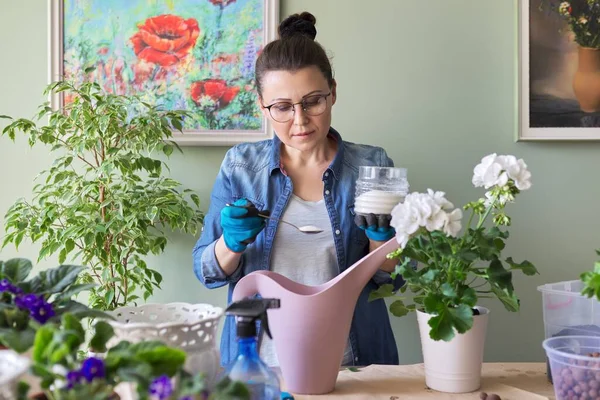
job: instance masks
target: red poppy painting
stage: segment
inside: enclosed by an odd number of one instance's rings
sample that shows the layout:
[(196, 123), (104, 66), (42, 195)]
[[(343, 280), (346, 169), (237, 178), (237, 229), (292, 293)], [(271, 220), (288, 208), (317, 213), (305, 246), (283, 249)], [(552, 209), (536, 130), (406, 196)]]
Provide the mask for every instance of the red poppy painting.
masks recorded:
[[(271, 128), (257, 104), (254, 71), (256, 58), (266, 43), (274, 39), (278, 13), (278, 0), (52, 0), (51, 80), (68, 79), (77, 83), (92, 79), (110, 93), (141, 96), (144, 101), (168, 110), (186, 110), (190, 116), (186, 117), (183, 134), (175, 133), (175, 140), (184, 145), (227, 145), (247, 141), (254, 141), (272, 137)], [(54, 97), (52, 106), (59, 107), (69, 102), (69, 98)]]

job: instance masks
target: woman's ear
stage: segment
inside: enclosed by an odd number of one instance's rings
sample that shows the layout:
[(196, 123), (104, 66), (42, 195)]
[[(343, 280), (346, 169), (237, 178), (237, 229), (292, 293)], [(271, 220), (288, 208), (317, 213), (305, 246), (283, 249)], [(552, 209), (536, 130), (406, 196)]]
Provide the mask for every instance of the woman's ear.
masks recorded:
[(331, 90), (332, 101), (332, 105), (335, 104), (337, 96), (337, 90), (336, 92), (337, 87), (337, 83), (334, 78), (333, 80)]
[(264, 108), (263, 105), (263, 99), (259, 96), (257, 96), (257, 104), (262, 113), (264, 117), (269, 118), (270, 115), (268, 109)]

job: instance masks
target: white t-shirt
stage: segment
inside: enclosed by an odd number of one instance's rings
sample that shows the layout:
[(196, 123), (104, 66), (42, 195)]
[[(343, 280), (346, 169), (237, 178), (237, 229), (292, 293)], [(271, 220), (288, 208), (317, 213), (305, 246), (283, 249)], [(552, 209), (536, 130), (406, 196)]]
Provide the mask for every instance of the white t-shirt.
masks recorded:
[[(305, 234), (284, 223), (279, 223), (274, 240), (271, 258), (270, 269), (294, 281), (305, 285), (316, 286), (327, 282), (339, 274), (339, 269), (331, 224), (324, 200), (315, 202), (303, 200), (293, 193), (281, 218), (297, 226), (312, 225), (324, 230), (317, 234)], [(263, 334), (260, 352), (261, 359), (270, 366), (279, 366), (273, 342), (267, 335)], [(352, 355), (351, 348), (348, 342), (342, 363), (344, 365), (352, 364)]]

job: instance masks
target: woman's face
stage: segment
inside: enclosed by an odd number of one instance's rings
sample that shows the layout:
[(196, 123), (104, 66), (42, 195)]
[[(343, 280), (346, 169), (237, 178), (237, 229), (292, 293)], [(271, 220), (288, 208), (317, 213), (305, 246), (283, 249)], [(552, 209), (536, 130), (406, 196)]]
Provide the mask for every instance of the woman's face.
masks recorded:
[(263, 86), (262, 95), (259, 100), (264, 115), (272, 121), (274, 129), (279, 139), (286, 145), (301, 151), (309, 151), (324, 145), (331, 123), (331, 109), (336, 100), (336, 88), (335, 81), (331, 89), (320, 70), (315, 66), (310, 66), (293, 72), (280, 70), (267, 72), (263, 78)]

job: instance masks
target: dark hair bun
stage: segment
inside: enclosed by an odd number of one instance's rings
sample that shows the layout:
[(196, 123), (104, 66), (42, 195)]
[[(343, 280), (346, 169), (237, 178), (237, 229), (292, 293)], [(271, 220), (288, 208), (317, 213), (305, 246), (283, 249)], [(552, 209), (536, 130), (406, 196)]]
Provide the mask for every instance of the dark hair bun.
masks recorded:
[(282, 39), (291, 37), (297, 35), (304, 35), (309, 37), (313, 40), (315, 39), (317, 32), (315, 25), (316, 23), (316, 19), (310, 12), (303, 12), (300, 14), (294, 14), (289, 16), (281, 22), (278, 29), (280, 38)]

